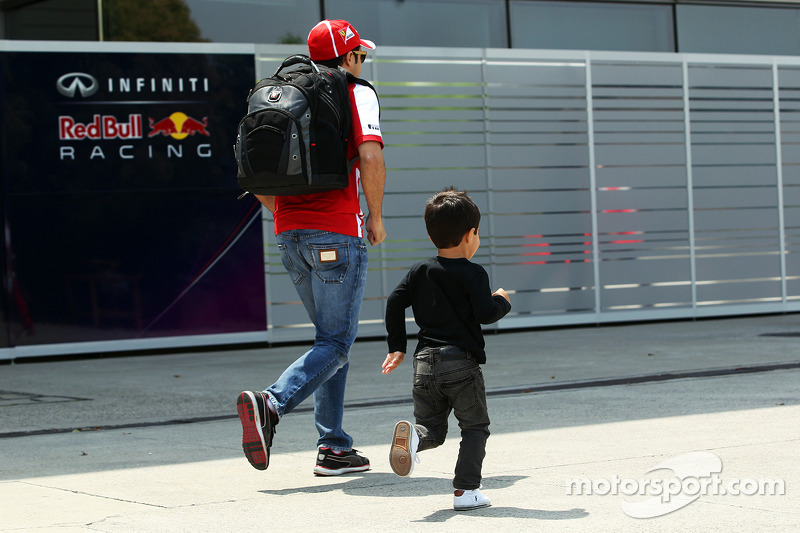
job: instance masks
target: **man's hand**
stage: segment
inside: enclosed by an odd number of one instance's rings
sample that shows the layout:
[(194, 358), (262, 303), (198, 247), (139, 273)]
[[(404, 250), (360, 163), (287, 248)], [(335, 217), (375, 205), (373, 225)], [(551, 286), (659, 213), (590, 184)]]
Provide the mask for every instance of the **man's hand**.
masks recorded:
[(367, 232), (367, 238), (371, 245), (376, 245), (381, 243), (386, 237), (386, 233), (382, 219), (376, 220), (371, 214), (367, 216), (365, 225)]
[(399, 352), (393, 352), (388, 354), (382, 366), (382, 374), (388, 374), (400, 365), (404, 359), (405, 353), (397, 351)]

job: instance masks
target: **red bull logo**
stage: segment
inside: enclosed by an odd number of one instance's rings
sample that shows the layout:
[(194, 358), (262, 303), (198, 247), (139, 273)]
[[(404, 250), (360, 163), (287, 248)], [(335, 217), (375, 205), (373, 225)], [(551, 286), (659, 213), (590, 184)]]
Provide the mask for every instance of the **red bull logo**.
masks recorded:
[(176, 139), (183, 139), (188, 136), (198, 134), (206, 136), (210, 136), (208, 129), (207, 117), (203, 117), (201, 121), (196, 119), (181, 112), (176, 112), (156, 122), (153, 118), (149, 118), (150, 131), (147, 137), (153, 137), (159, 135), (166, 136), (170, 136)]
[[(198, 158), (212, 158), (212, 145), (201, 137), (197, 142), (176, 142), (169, 139), (164, 142), (147, 142), (146, 139), (158, 136), (171, 137), (178, 140), (197, 134), (209, 137), (207, 116), (199, 120), (178, 111), (158, 121), (149, 118), (150, 132), (145, 136), (143, 129), (144, 117), (140, 114), (129, 114), (126, 121), (118, 119), (116, 116), (95, 114), (90, 122), (80, 122), (71, 116), (63, 115), (58, 117), (59, 139), (66, 142), (59, 147), (60, 160), (82, 161), (80, 160), (101, 161), (116, 157), (121, 160), (162, 157), (180, 159), (194, 155)], [(100, 143), (99, 141), (113, 141)]]
[(119, 121), (115, 116), (95, 114), (91, 123), (80, 123), (70, 116), (59, 116), (59, 140), (79, 140), (90, 139), (94, 140), (107, 139), (142, 139), (142, 116), (137, 114), (128, 115), (128, 122)]

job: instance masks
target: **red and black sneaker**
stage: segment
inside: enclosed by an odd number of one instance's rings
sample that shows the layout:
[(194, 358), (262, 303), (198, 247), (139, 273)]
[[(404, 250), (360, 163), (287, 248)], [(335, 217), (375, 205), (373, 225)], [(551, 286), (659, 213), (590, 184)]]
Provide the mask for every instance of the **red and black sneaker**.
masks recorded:
[(353, 449), (345, 452), (337, 452), (325, 447), (318, 449), (318, 456), (314, 472), (318, 476), (332, 476), (355, 472), (365, 471), (370, 469), (370, 464), (369, 459), (359, 454), (357, 450)]
[(266, 394), (262, 392), (243, 391), (237, 399), (237, 407), (238, 415), (242, 424), (242, 445), (245, 455), (252, 466), (259, 470), (266, 470), (269, 464), (270, 449), (275, 431), (275, 426), (278, 422), (278, 418), (268, 409)]

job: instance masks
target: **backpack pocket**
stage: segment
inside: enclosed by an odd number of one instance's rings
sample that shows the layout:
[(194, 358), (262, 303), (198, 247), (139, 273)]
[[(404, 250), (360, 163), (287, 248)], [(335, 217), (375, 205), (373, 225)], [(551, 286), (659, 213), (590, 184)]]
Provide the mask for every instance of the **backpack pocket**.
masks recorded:
[(257, 111), (244, 118), (239, 126), (239, 142), (242, 167), (246, 175), (251, 176), (263, 173), (291, 176), (303, 175), (304, 155), (306, 151), (297, 119), (290, 113), (273, 109)]

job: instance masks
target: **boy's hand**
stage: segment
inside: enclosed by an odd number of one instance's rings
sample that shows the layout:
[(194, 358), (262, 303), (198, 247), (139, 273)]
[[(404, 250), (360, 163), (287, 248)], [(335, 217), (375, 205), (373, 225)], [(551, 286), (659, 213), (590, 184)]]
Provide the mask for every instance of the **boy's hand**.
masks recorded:
[(387, 374), (396, 368), (404, 360), (405, 353), (397, 351), (388, 354), (382, 366), (382, 373)]
[(493, 294), (493, 296), (495, 295), (499, 295), (506, 299), (510, 304), (510, 299), (506, 291), (502, 288), (498, 288)]

